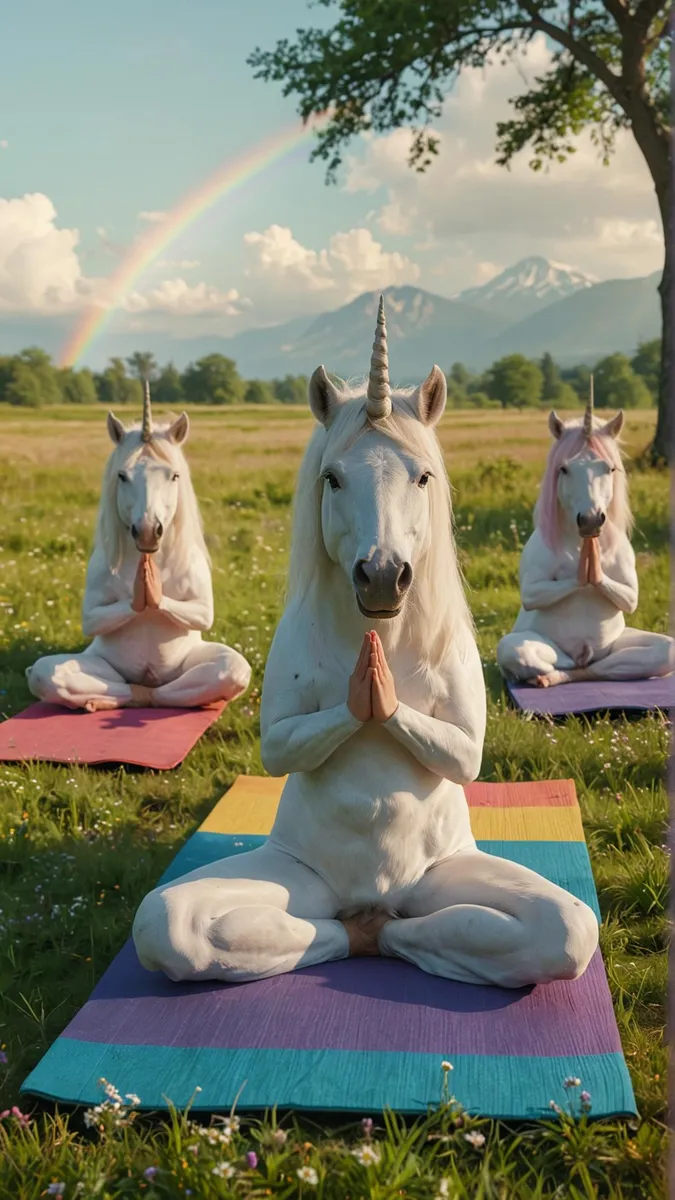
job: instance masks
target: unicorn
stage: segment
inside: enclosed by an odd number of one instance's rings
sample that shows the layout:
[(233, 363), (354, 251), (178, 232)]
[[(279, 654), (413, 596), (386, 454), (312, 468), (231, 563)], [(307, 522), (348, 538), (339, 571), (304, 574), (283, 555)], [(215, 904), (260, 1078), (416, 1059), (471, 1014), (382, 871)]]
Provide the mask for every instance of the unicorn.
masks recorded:
[(83, 633), (93, 639), (82, 653), (52, 655), (41, 658), (26, 671), (30, 692), (41, 700), (87, 711), (145, 706), (196, 707), (222, 700), (231, 702), (249, 686), (251, 670), (243, 656), (226, 645), (202, 641), (202, 633), (211, 628), (214, 614), (210, 563), (197, 502), (182, 448), (190, 430), (186, 412), (170, 423), (153, 425), (149, 384), (145, 382), (142, 425), (127, 429), (111, 411), (106, 422), (114, 447), (105, 468), (94, 549), (88, 567), (82, 614)]
[(564, 423), (553, 410), (548, 419), (553, 440), (534, 516), (535, 528), (523, 550), (520, 563), (521, 608), (512, 631), (498, 645), (497, 660), (504, 676), (546, 687), (582, 680), (634, 680), (666, 675), (675, 670), (675, 642), (668, 635), (625, 627), (625, 614), (633, 614), (639, 601), (635, 556), (629, 538), (632, 525), (625, 471), (618, 441), (624, 421), (623, 410), (601, 425), (593, 413), (593, 377), (584, 419)]
[(309, 403), (317, 422), (297, 479), (287, 602), (266, 665), (261, 710), (261, 752), (265, 769), (274, 776), (288, 775), (270, 836), (262, 847), (199, 868), (145, 896), (135, 917), (133, 935), (140, 963), (177, 981), (249, 982), (352, 955), (402, 957), (429, 973), (461, 981), (513, 987), (580, 975), (596, 949), (599, 928), (591, 908), (529, 869), (477, 849), (463, 786), (479, 773), (486, 721), (486, 699), (481, 665), (458, 566), (451, 521), (450, 491), (435, 427), (447, 404), (446, 380), (436, 365), (419, 388), (391, 391), (384, 306), (381, 298), (367, 387), (335, 385), (320, 365), (309, 384)]

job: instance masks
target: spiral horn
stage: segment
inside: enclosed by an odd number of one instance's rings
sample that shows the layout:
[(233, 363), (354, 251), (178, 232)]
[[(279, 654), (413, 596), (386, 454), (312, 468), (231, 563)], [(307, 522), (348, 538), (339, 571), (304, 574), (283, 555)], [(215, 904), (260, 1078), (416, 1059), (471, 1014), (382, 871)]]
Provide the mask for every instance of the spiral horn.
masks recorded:
[(371, 359), (367, 391), (367, 415), (372, 419), (381, 419), (390, 415), (392, 410), (391, 393), (388, 364), (387, 335), (383, 296), (381, 294), (378, 309), (376, 330)]
[(144, 391), (143, 396), (143, 411), (141, 437), (143, 442), (148, 443), (152, 437), (152, 416), (151, 411), (150, 388), (149, 380), (145, 378), (143, 387)]
[(594, 385), (593, 376), (591, 373), (590, 380), (590, 388), (589, 397), (584, 415), (583, 424), (583, 433), (587, 439), (591, 437), (593, 433), (594, 394)]

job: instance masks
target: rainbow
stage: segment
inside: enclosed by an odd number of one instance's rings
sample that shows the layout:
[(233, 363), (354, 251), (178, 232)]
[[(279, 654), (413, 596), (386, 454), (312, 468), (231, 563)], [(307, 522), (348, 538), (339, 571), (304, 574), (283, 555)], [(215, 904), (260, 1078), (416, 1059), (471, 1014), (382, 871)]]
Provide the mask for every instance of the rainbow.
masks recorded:
[(99, 336), (138, 280), (160, 254), (217, 202), (289, 155), (312, 137), (315, 129), (328, 118), (328, 113), (321, 113), (309, 119), (306, 124), (288, 126), (255, 145), (248, 153), (222, 164), (204, 181), (185, 195), (161, 222), (154, 224), (132, 244), (127, 254), (108, 278), (109, 298), (105, 305), (98, 303), (84, 310), (59, 354), (59, 366), (74, 366)]

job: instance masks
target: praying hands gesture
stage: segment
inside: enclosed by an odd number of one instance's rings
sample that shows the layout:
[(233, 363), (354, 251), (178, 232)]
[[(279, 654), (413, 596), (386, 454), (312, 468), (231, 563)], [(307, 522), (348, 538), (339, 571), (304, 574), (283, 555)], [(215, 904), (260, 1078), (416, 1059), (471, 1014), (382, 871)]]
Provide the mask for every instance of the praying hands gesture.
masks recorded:
[(583, 539), (579, 562), (578, 579), (579, 584), (582, 588), (588, 584), (596, 587), (602, 582), (603, 574), (600, 561), (600, 555), (598, 537)]
[(365, 723), (371, 719), (379, 723), (386, 722), (396, 711), (398, 707), (394, 678), (388, 666), (380, 638), (373, 630), (365, 635), (357, 662), (349, 681), (348, 707), (353, 716), (358, 720)]
[(158, 609), (162, 596), (161, 575), (153, 556), (146, 554), (141, 554), (134, 582), (131, 606), (135, 612), (139, 613), (147, 609)]

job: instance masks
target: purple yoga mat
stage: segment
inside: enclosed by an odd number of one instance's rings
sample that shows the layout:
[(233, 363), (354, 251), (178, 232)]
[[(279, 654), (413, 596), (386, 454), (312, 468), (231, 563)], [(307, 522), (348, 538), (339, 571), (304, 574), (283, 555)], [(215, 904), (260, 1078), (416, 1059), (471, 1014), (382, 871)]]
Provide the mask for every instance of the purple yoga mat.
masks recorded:
[(506, 686), (510, 697), (515, 706), (523, 711), (546, 716), (559, 716), (607, 710), (622, 711), (638, 711), (668, 710), (675, 707), (675, 674), (668, 677), (634, 681), (587, 681), (562, 684), (549, 688), (540, 688), (527, 684), (517, 684), (507, 681)]
[(404, 1053), (563, 1056), (614, 1053), (622, 1050), (599, 950), (581, 979), (516, 990), (457, 983), (431, 976), (402, 961), (363, 958), (330, 963), (262, 981), (235, 985), (208, 983), (176, 986), (161, 974), (142, 970), (131, 942), (126, 944), (89, 999), (64, 1032), (63, 1038), (116, 1045), (317, 1050), (395, 1051)]

